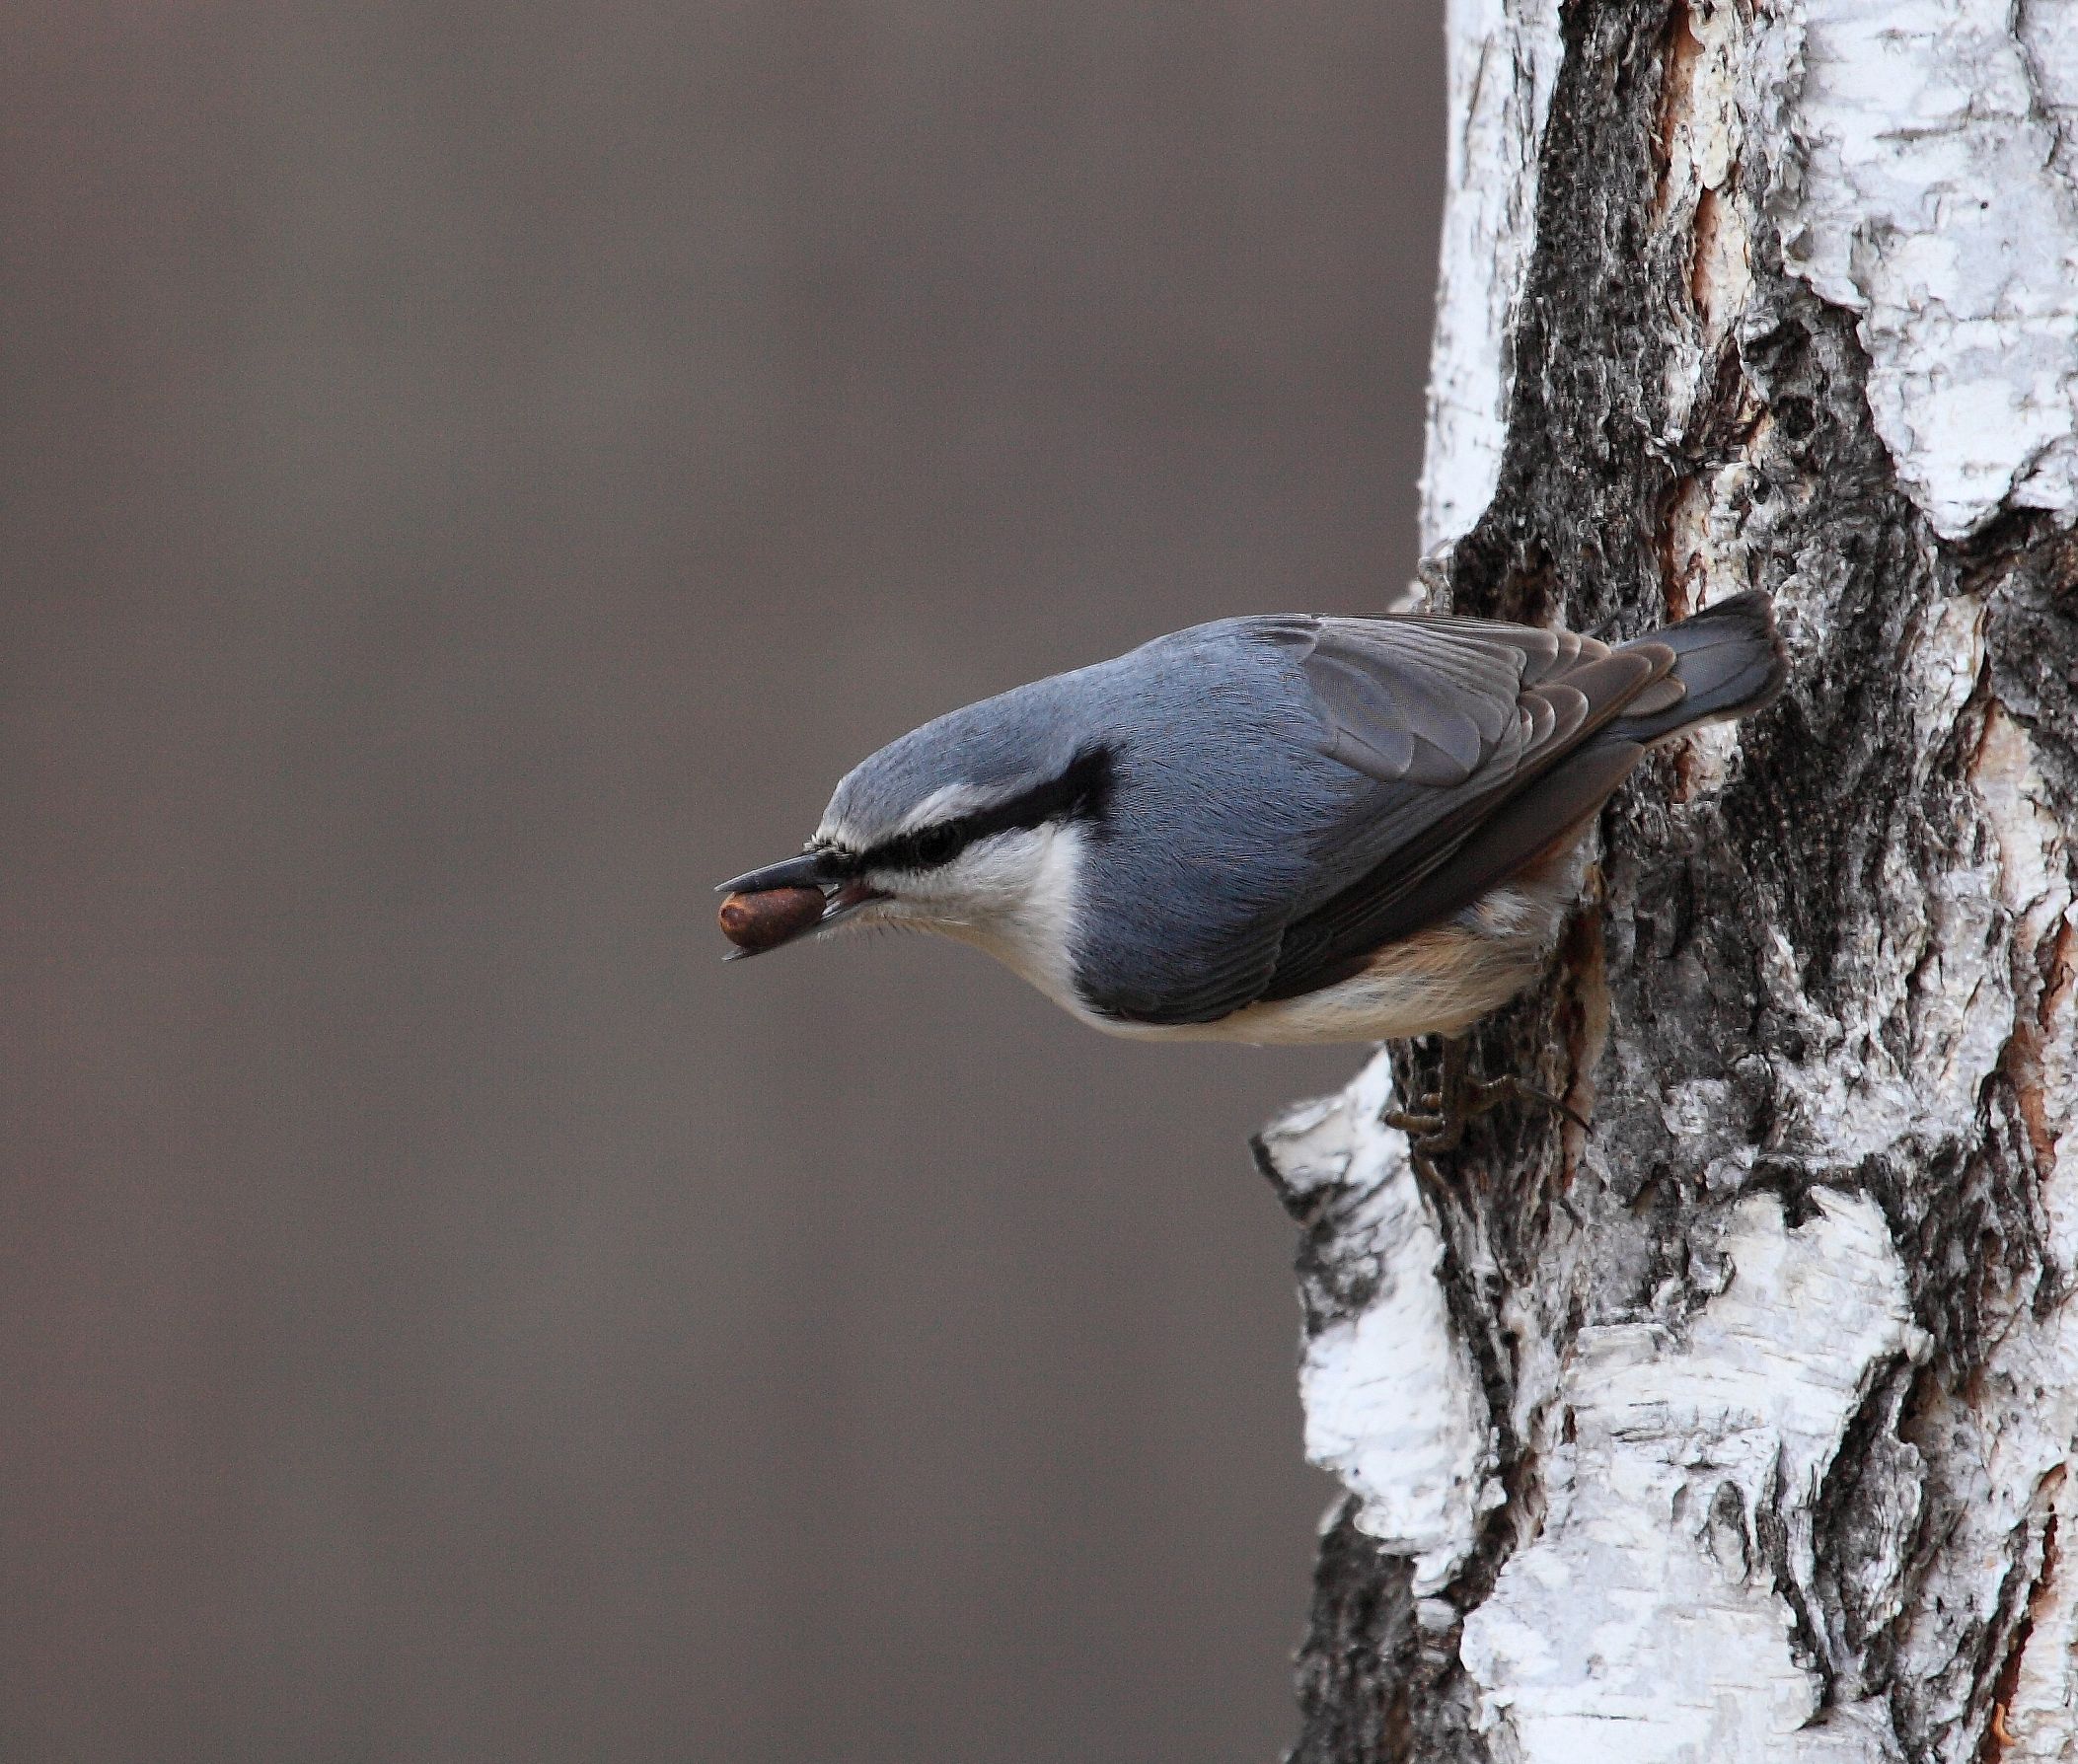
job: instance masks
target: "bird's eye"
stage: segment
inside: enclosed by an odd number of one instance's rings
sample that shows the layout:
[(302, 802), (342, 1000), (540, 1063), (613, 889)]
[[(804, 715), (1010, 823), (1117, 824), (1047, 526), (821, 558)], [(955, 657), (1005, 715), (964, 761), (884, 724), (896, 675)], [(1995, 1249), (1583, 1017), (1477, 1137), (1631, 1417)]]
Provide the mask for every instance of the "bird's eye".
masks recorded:
[(921, 867), (932, 867), (944, 864), (958, 853), (964, 842), (964, 830), (959, 822), (946, 822), (920, 830), (913, 837), (913, 848), (917, 864)]

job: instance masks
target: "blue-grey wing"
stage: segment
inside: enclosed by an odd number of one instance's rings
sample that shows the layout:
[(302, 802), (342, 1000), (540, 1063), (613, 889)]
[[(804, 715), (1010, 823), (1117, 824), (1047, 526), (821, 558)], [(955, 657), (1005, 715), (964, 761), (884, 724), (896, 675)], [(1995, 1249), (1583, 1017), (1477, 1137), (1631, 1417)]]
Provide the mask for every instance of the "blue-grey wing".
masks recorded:
[(1572, 761), (1623, 707), (1649, 708), (1677, 685), (1657, 685), (1671, 666), (1672, 655), (1650, 642), (1616, 650), (1574, 633), (1472, 620), (1308, 618), (1296, 616), (1244, 622), (1245, 640), (1274, 654), (1291, 711), (1270, 737), (1255, 813), (1275, 818), (1272, 793), (1279, 772), (1306, 782), (1306, 825), (1277, 828), (1301, 847), (1261, 897), (1239, 901), (1240, 911), (1222, 913), (1235, 893), (1260, 878), (1236, 878), (1224, 896), (1200, 878), (1178, 877), (1184, 896), (1199, 882), (1189, 929), (1139, 939), (1139, 950), (1159, 949), (1166, 959), (1102, 964), (1107, 984), (1089, 991), (1095, 1006), (1138, 1021), (1177, 1024), (1217, 1020), (1254, 1001), (1291, 997), (1348, 978), (1381, 942), (1447, 917), (1594, 810), (1640, 751), (1627, 742), (1622, 755), (1592, 752)]
[[(1302, 665), (1334, 734), (1332, 751), (1347, 761), (1360, 743), (1375, 752), (1383, 741), (1359, 717), (1378, 703), (1387, 729), (1411, 726), (1413, 759), (1395, 773), (1361, 766), (1379, 785), (1370, 802), (1357, 804), (1324, 843), (1323, 897), (1294, 915), (1281, 934), (1278, 958), (1258, 996), (1265, 1001), (1297, 996), (1351, 977), (1379, 946), (1451, 917), (1597, 809), (1643, 753), (1637, 742), (1609, 740), (1603, 732), (1620, 712), (1658, 709), (1681, 698), (1670, 648), (1647, 640), (1617, 650), (1576, 633), (1486, 622), (1404, 620), (1322, 621), (1325, 629)], [(1371, 682), (1372, 697), (1352, 701), (1346, 684), (1357, 677)], [(1464, 725), (1477, 730), (1476, 751)]]

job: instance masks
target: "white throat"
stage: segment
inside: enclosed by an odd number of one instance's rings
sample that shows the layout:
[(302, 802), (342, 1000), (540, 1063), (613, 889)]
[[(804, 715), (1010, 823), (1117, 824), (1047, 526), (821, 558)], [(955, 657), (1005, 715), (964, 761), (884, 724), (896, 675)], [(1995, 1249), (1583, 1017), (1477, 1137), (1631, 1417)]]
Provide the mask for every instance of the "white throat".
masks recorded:
[(1085, 834), (1072, 823), (1050, 823), (985, 841), (939, 871), (906, 880), (900, 897), (886, 904), (885, 918), (941, 932), (993, 955), (1051, 999), (1078, 1015), (1087, 1015), (1074, 990), (1072, 954)]

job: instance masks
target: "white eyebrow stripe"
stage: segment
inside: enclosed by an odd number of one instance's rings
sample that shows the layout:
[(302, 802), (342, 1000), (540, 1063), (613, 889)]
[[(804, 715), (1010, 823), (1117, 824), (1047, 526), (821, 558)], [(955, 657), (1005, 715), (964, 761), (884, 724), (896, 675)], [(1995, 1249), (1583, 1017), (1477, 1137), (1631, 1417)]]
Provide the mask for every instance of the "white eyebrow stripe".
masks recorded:
[(864, 852), (885, 839), (906, 834), (921, 827), (1009, 800), (1002, 791), (967, 782), (957, 782), (938, 787), (898, 821), (892, 829), (871, 837), (841, 819), (826, 819), (817, 829), (813, 843), (853, 853)]
[(1002, 792), (966, 782), (957, 782), (940, 787), (927, 797), (898, 822), (895, 832), (902, 834), (1007, 800)]
[(854, 853), (859, 847), (859, 843), (853, 835), (846, 823), (826, 817), (818, 826), (809, 843), (809, 848), (826, 847), (845, 853)]

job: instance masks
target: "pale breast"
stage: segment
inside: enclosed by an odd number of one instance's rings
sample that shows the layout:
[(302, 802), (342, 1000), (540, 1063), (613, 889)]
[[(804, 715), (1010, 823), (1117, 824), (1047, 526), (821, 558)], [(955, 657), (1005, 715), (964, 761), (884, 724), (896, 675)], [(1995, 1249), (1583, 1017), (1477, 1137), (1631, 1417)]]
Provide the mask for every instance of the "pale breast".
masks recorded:
[(1580, 883), (1582, 856), (1571, 841), (1547, 851), (1509, 885), (1492, 890), (1463, 914), (1376, 951), (1361, 972), (1344, 982), (1288, 999), (1251, 1005), (1214, 1023), (1182, 1026), (1129, 1025), (1089, 1018), (1115, 1033), (1275, 1045), (1383, 1040), (1459, 1032), (1515, 995), (1537, 977)]
[(1454, 1033), (1507, 1000), (1536, 975), (1541, 952), (1534, 942), (1513, 937), (1495, 938), (1454, 923), (1421, 932), (1375, 954), (1362, 972), (1346, 981), (1298, 997), (1250, 1006), (1203, 1029), (1211, 1037), (1259, 1044), (1289, 1044), (1395, 1039), (1433, 1033)]

